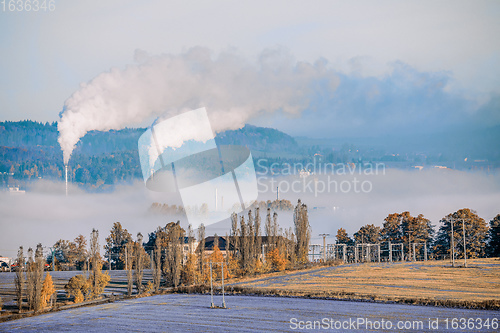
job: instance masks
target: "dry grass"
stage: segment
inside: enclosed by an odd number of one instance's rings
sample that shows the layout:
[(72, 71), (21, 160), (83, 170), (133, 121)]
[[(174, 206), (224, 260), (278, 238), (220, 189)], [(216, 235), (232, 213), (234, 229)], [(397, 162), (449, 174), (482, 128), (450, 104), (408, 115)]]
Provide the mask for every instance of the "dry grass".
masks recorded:
[(363, 299), (409, 303), (458, 306), (481, 308), (500, 308), (500, 260), (496, 258), (468, 260), (468, 268), (458, 267), (452, 268), (448, 261), (440, 261), (393, 263), (375, 263), (353, 264), (294, 272), (289, 272), (278, 276), (262, 277), (247, 279), (233, 285), (233, 290), (245, 293), (249, 292), (263, 294), (287, 295), (336, 298)]

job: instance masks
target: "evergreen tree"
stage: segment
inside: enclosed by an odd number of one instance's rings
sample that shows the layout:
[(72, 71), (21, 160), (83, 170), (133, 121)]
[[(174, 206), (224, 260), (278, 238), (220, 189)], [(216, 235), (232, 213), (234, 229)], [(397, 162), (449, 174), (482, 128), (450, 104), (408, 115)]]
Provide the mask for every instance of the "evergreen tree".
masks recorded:
[(374, 244), (379, 243), (380, 239), (380, 227), (376, 227), (376, 226), (372, 224), (368, 224), (366, 225), (361, 227), (358, 232), (354, 233), (354, 238), (356, 242), (356, 243), (365, 244)]
[(453, 238), (455, 250), (455, 258), (464, 258), (463, 229), (463, 225), (465, 225), (465, 238), (467, 253), (467, 258), (473, 258), (484, 257), (487, 240), (488, 230), (486, 223), (482, 218), (478, 216), (476, 212), (468, 208), (464, 208), (457, 211), (446, 216), (440, 221), (442, 224), (439, 229), (435, 242), (435, 253), (439, 255), (451, 255), (451, 224), (453, 224)]
[(123, 228), (120, 222), (115, 222), (112, 227), (109, 235), (106, 239), (106, 243), (104, 247), (107, 256), (109, 261), (115, 263), (115, 269), (123, 269), (125, 265), (124, 260), (124, 245), (132, 241), (132, 236), (127, 230)]
[(351, 245), (353, 244), (353, 240), (348, 236), (348, 234), (344, 228), (339, 228), (337, 232), (336, 239), (336, 244), (342, 244)]
[(384, 220), (383, 226), (381, 230), (381, 240), (384, 241), (394, 243), (402, 243), (402, 220), (403, 214), (394, 213), (388, 215)]
[(488, 253), (490, 257), (500, 257), (500, 214), (497, 214), (490, 222), (489, 236), (488, 249)]

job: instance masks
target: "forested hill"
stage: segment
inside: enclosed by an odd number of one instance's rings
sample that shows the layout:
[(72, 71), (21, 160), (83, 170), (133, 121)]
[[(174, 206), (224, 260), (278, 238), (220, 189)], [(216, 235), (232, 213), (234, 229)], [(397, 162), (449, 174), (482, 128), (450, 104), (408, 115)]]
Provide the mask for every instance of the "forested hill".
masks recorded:
[[(62, 151), (57, 141), (58, 134), (57, 123), (43, 123), (27, 120), (16, 122), (0, 122), (0, 168), (1, 184), (5, 186), (38, 178), (62, 179), (63, 173)], [(103, 185), (110, 185), (120, 181), (129, 180), (142, 177), (137, 149), (138, 139), (146, 128), (127, 128), (119, 131), (112, 130), (107, 132), (93, 131), (88, 133), (78, 143), (70, 161), (70, 176), (73, 182), (80, 183), (99, 188)], [(219, 144), (236, 144), (246, 146), (256, 153), (275, 153), (297, 150), (297, 144), (291, 136), (277, 130), (246, 125), (243, 129), (227, 131), (217, 134), (216, 139)]]

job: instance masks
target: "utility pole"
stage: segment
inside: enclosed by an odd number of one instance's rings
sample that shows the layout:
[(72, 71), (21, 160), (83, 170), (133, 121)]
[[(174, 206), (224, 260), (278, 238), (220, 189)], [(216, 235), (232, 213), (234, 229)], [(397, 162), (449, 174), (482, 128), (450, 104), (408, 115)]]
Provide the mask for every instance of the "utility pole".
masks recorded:
[(453, 226), (454, 222), (453, 218), (450, 222), (451, 226), (451, 249), (452, 263), (452, 267), (456, 266), (455, 265), (454, 247), (454, 239)]
[(326, 237), (330, 235), (329, 234), (323, 233), (324, 234), (320, 234), (318, 235), (323, 237), (323, 257), (325, 263), (326, 261)]
[(393, 263), (392, 262), (392, 246), (390, 241), (388, 242), (389, 254), (389, 262)]
[(463, 235), (463, 241), (464, 257), (464, 267), (467, 267), (467, 262), (466, 245), (465, 228), (465, 223), (463, 218), (462, 217)]

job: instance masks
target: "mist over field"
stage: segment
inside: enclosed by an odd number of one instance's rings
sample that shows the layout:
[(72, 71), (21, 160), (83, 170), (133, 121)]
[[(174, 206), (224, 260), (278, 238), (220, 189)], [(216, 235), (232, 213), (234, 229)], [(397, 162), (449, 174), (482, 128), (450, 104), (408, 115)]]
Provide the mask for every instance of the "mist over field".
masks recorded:
[[(312, 244), (320, 244), (318, 233), (330, 233), (328, 241), (333, 243), (337, 229), (343, 227), (351, 235), (366, 223), (382, 227), (383, 219), (390, 213), (409, 211), (414, 216), (422, 214), (438, 226), (439, 220), (446, 215), (462, 208), (474, 209), (487, 222), (500, 212), (500, 173), (469, 172), (446, 169), (433, 169), (418, 171), (386, 169), (385, 174), (373, 175), (335, 175), (309, 176), (304, 179), (297, 176), (287, 176), (271, 178), (261, 175), (259, 179), (259, 200), (275, 200), (277, 191), (272, 185), (280, 184), (280, 199), (288, 199), (295, 205), (299, 198), (308, 205), (309, 219), (312, 229)], [(2, 232), (0, 236), (0, 248), (4, 256), (14, 257), (19, 246), (34, 247), (39, 241), (45, 246), (50, 246), (60, 239), (72, 240), (80, 234), (88, 238), (93, 227), (100, 231), (100, 242), (102, 246), (113, 224), (118, 221), (135, 237), (139, 231), (147, 238), (148, 233), (169, 222), (180, 220), (183, 227), (188, 228), (186, 216), (171, 216), (155, 214), (148, 212), (153, 202), (181, 205), (181, 198), (176, 194), (157, 193), (147, 190), (142, 181), (137, 181), (130, 185), (119, 185), (111, 193), (88, 193), (73, 185), (69, 188), (70, 196), (64, 196), (64, 183), (43, 180), (34, 184), (29, 192), (23, 195), (11, 195), (0, 191), (0, 210), (2, 214)], [(223, 236), (230, 233), (230, 222), (225, 220), (206, 227), (206, 235), (216, 234)], [(280, 226), (284, 228), (293, 227), (292, 212), (278, 212)], [(354, 177), (359, 183), (370, 182), (372, 191), (365, 193), (358, 188), (360, 193), (355, 193), (353, 185)], [(331, 191), (314, 191), (314, 177), (320, 182), (332, 182)], [(352, 188), (350, 192), (334, 191), (333, 183), (349, 182)], [(300, 191), (285, 191), (287, 185), (299, 181), (294, 188)], [(261, 212), (261, 218), (265, 220), (265, 212)]]

